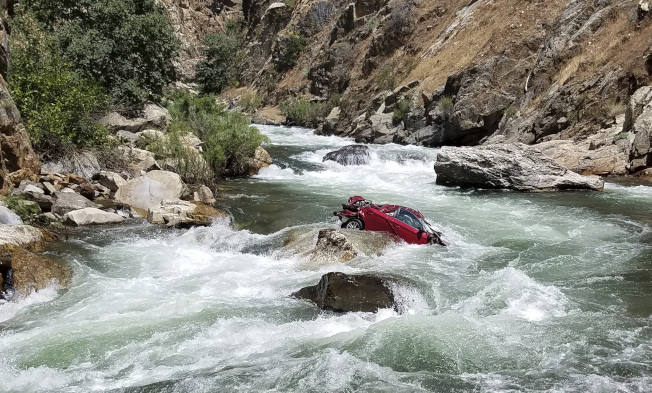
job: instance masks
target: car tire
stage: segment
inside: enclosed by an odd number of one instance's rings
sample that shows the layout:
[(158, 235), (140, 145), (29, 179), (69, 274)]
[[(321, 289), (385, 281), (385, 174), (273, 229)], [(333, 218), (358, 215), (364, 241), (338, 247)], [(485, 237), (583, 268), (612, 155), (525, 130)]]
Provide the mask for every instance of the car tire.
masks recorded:
[(353, 218), (348, 220), (341, 225), (341, 228), (346, 229), (355, 229), (364, 230), (364, 224), (361, 220), (356, 218)]

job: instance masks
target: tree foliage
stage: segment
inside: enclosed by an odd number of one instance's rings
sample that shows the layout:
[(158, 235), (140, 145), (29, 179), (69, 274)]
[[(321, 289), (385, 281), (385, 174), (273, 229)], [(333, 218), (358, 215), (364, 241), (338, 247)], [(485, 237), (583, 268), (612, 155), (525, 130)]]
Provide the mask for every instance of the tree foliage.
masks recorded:
[(99, 146), (106, 141), (106, 129), (95, 121), (107, 107), (109, 98), (101, 86), (88, 78), (76, 74), (67, 60), (62, 57), (52, 36), (41, 28), (31, 15), (23, 15), (14, 21), (14, 30), (11, 43), (12, 63), (12, 73), (10, 77), (10, 87), (13, 98), (23, 117), (32, 142), (39, 151), (53, 151), (72, 144), (80, 147)]
[(196, 69), (196, 79), (203, 93), (214, 94), (218, 94), (229, 85), (230, 80), (234, 78), (237, 74), (237, 54), (240, 47), (240, 39), (234, 34), (228, 32), (220, 34), (211, 34), (205, 37), (203, 43), (205, 46), (204, 54), (206, 59), (197, 64)]
[(68, 60), (74, 70), (84, 77), (98, 81), (107, 89), (114, 101), (128, 109), (134, 109), (147, 100), (156, 100), (161, 97), (164, 87), (174, 80), (175, 75), (173, 61), (177, 55), (179, 44), (173, 33), (170, 21), (163, 7), (150, 0), (20, 0), (23, 9), (33, 13), (38, 21), (51, 30), (64, 58)]

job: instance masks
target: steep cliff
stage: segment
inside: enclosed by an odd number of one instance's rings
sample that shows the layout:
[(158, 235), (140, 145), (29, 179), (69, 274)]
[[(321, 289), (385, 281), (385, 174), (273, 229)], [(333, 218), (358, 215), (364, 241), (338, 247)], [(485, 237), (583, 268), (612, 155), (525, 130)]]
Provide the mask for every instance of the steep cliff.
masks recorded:
[[(513, 141), (531, 144), (547, 143), (552, 155), (564, 156), (560, 149), (568, 149), (567, 141), (579, 150), (573, 169), (582, 172), (623, 174), (650, 167), (652, 159), (645, 121), (635, 127), (637, 118), (625, 120), (634, 93), (652, 82), (652, 16), (647, 2), (636, 0), (364, 0), (289, 0), (281, 2), (243, 0), (241, 4), (234, 4), (233, 13), (240, 9), (248, 27), (246, 55), (241, 66), (241, 82), (258, 92), (270, 106), (299, 95), (314, 102), (335, 94), (341, 95), (340, 116), (330, 120), (319, 132), (355, 137), (359, 142), (416, 144), (429, 146), (486, 144)], [(298, 42), (302, 50), (297, 59), (287, 60)], [(647, 96), (641, 93), (638, 116), (648, 104)]]
[(196, 64), (202, 60), (202, 41), (206, 35), (224, 30), (225, 20), (242, 18), (242, 0), (156, 0), (168, 10), (176, 35), (181, 43), (181, 56), (175, 64), (179, 78), (184, 81), (191, 81), (194, 77), (194, 69)]
[(21, 123), (20, 114), (13, 101), (9, 92), (6, 80), (9, 68), (9, 44), (8, 5), (6, 0), (1, 0), (0, 5), (0, 133), (0, 193), (5, 194), (23, 179), (36, 179), (40, 171), (40, 163), (34, 152), (25, 128)]

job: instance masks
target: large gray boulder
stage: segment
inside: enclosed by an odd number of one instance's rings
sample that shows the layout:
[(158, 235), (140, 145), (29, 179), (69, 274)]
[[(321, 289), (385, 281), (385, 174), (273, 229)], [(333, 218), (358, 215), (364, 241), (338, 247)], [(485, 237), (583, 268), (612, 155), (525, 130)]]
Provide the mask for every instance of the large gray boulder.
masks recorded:
[(22, 225), (23, 223), (22, 219), (14, 212), (5, 206), (0, 204), (0, 224), (9, 225)]
[(370, 161), (369, 147), (365, 145), (350, 145), (328, 153), (323, 157), (323, 161), (334, 161), (344, 166), (351, 165), (368, 165)]
[(92, 207), (97, 207), (97, 205), (88, 199), (83, 196), (73, 192), (65, 192), (62, 191), (54, 193), (55, 199), (54, 203), (51, 208), (51, 212), (62, 216), (69, 212), (76, 210)]
[(214, 220), (228, 217), (227, 213), (200, 202), (190, 202), (177, 199), (171, 200), (164, 200), (160, 202), (158, 206), (151, 206), (147, 213), (147, 220), (153, 224), (164, 224), (168, 226), (186, 227), (199, 226), (210, 226)]
[(376, 312), (383, 308), (396, 308), (394, 296), (390, 287), (396, 281), (390, 278), (367, 275), (349, 275), (337, 272), (332, 272), (324, 275), (317, 285), (302, 288), (290, 296), (297, 298), (308, 300), (314, 303), (321, 309), (339, 312)]
[(186, 187), (178, 174), (167, 171), (154, 170), (129, 181), (118, 189), (114, 198), (117, 202), (129, 205), (137, 209), (141, 209), (144, 217), (150, 208), (158, 208), (163, 200), (175, 200), (180, 198)]
[(439, 153), (435, 165), (435, 171), (437, 175), (436, 183), (440, 185), (494, 189), (509, 189), (521, 191), (549, 191), (571, 189), (585, 189), (602, 191), (604, 187), (604, 181), (596, 176), (582, 176), (567, 169), (534, 147), (518, 143), (471, 147), (443, 147)]
[(115, 192), (122, 186), (126, 184), (127, 182), (122, 176), (117, 173), (108, 171), (100, 171), (98, 179), (101, 185), (107, 188), (111, 191)]
[(124, 221), (123, 217), (115, 213), (108, 212), (95, 208), (89, 208), (91, 207), (68, 212), (62, 217), (65, 224), (79, 226), (90, 225), (111, 224), (120, 223)]

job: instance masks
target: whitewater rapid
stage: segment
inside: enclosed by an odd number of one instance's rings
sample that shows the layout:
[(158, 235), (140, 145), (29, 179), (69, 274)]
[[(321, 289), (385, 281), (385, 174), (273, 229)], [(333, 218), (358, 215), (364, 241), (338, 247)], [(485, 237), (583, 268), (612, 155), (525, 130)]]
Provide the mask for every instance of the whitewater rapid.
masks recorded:
[[(206, 228), (167, 231), (141, 222), (79, 234), (74, 240), (52, 246), (48, 253), (72, 266), (75, 278), (68, 289), (50, 288), (21, 302), (0, 306), (0, 392), (450, 392), (544, 391), (551, 392), (647, 392), (652, 384), (652, 280), (649, 274), (652, 257), (652, 187), (608, 184), (604, 193), (519, 194), (508, 192), (458, 190), (435, 185), (435, 149), (399, 145), (371, 146), (371, 164), (352, 168), (322, 161), (323, 154), (353, 142), (346, 139), (313, 135), (308, 129), (261, 126), (261, 130), (271, 139), (268, 149), (276, 163), (253, 178), (226, 182), (220, 203), (232, 216)], [(314, 237), (320, 228), (339, 226), (332, 213), (353, 194), (381, 203), (397, 203), (418, 209), (444, 232), (449, 248), (394, 244), (381, 254), (363, 255), (346, 264), (313, 264), (304, 252), (283, 247), (294, 232)], [(325, 312), (287, 295), (331, 272), (392, 274), (404, 283), (394, 289), (400, 304), (399, 311), (339, 314)]]

